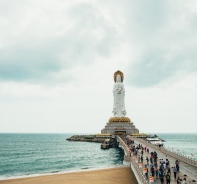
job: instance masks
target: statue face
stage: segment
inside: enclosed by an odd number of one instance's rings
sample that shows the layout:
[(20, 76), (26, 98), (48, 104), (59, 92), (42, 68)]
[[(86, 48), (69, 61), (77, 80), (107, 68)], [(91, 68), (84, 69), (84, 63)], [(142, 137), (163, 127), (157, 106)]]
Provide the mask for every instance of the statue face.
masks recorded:
[(121, 82), (121, 77), (122, 76), (118, 75), (116, 77), (116, 82)]

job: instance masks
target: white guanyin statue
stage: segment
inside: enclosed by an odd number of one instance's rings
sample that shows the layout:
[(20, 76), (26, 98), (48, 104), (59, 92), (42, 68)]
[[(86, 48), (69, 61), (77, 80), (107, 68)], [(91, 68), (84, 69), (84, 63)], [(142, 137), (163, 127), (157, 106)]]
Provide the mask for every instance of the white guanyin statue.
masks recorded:
[(125, 95), (125, 91), (123, 81), (124, 76), (122, 72), (118, 70), (118, 71), (114, 73), (114, 79), (115, 83), (113, 89), (114, 102), (113, 109), (114, 117), (125, 117), (126, 113), (124, 99)]

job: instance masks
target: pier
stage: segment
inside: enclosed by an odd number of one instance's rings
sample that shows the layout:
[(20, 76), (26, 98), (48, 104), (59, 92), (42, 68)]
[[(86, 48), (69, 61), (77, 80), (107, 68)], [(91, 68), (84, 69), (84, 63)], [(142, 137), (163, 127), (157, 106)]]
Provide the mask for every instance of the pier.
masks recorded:
[(159, 163), (160, 159), (163, 159), (167, 157), (170, 163), (171, 173), (171, 184), (176, 184), (177, 182), (174, 178), (172, 168), (172, 166), (175, 166), (175, 161), (178, 160), (180, 161), (180, 171), (176, 173), (178, 178), (178, 175), (181, 179), (185, 178), (187, 179), (187, 183), (195, 183), (196, 180), (197, 182), (197, 163), (196, 161), (184, 156), (180, 154), (175, 153), (168, 150), (163, 147), (160, 147), (147, 142), (145, 140), (138, 138), (136, 138), (129, 136), (126, 137), (130, 140), (134, 140), (135, 145), (142, 145), (142, 147), (145, 147), (149, 149), (149, 153), (145, 151), (144, 150), (143, 157), (143, 163), (139, 162), (137, 156), (139, 155), (135, 155), (130, 149), (129, 145), (126, 144), (124, 136), (117, 136), (117, 141), (119, 142), (119, 146), (123, 149), (125, 154), (124, 158), (124, 162), (126, 162), (131, 168), (134, 173), (137, 180), (139, 184), (146, 184), (152, 182), (156, 184), (157, 184), (161, 183), (159, 179), (153, 178), (151, 176), (150, 167), (148, 163), (147, 167), (149, 171), (148, 177), (147, 179), (144, 173), (143, 174), (143, 169), (146, 164), (146, 160), (145, 159), (147, 155), (149, 159), (150, 157), (150, 152), (155, 151), (157, 152), (158, 156), (157, 162)]

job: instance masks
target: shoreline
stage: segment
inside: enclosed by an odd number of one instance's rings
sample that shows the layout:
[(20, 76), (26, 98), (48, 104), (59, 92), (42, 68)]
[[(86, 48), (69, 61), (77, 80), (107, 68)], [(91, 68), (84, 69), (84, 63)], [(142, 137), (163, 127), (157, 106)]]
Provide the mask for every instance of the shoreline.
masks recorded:
[(101, 169), (87, 170), (77, 171), (62, 173), (52, 173), (36, 176), (29, 176), (21, 178), (8, 179), (4, 180), (0, 180), (0, 184), (2, 183), (5, 184), (11, 184), (9, 183), (16, 184), (31, 184), (54, 183), (61, 184), (65, 183), (72, 184), (78, 183), (83, 184), (87, 184), (92, 183), (90, 184), (106, 183), (110, 184), (111, 183), (115, 184), (116, 183), (121, 183), (121, 181), (125, 181), (123, 183), (128, 184), (132, 182), (132, 184), (137, 184), (137, 181), (130, 167), (124, 166), (120, 167), (117, 167)]
[(106, 167), (96, 168), (80, 169), (73, 170), (67, 171), (54, 171), (43, 173), (31, 174), (27, 175), (13, 176), (15, 177), (10, 176), (12, 177), (1, 177), (0, 175), (0, 182), (3, 181), (10, 180), (21, 179), (25, 178), (40, 177), (45, 176), (56, 175), (60, 174), (75, 173), (81, 172), (102, 170), (108, 169), (123, 168), (127, 167), (129, 166), (119, 165), (118, 166)]

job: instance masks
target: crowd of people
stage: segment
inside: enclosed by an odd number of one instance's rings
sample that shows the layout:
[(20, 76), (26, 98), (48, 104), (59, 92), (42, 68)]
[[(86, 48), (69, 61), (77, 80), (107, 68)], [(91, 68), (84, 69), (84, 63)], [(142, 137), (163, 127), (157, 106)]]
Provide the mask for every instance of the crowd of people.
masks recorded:
[[(148, 180), (149, 178), (149, 176), (154, 177), (154, 180), (159, 179), (160, 179), (161, 183), (162, 184), (164, 184), (164, 181), (166, 181), (166, 184), (170, 184), (170, 183), (172, 179), (176, 180), (177, 184), (186, 184), (187, 182), (186, 178), (181, 179), (179, 176), (177, 176), (179, 172), (180, 162), (179, 160), (176, 160), (175, 163), (170, 163), (170, 162), (167, 156), (164, 158), (159, 159), (158, 154), (156, 151), (150, 151), (148, 147), (143, 147), (142, 144), (135, 145), (134, 142), (134, 141), (128, 139), (128, 138), (124, 138), (126, 143), (129, 147), (131, 151), (138, 159), (138, 163), (142, 163), (144, 166), (143, 170), (145, 175)], [(151, 156), (145, 156), (144, 155), (144, 152), (149, 153), (147, 154)], [(145, 157), (145, 161), (144, 158), (144, 157)]]

